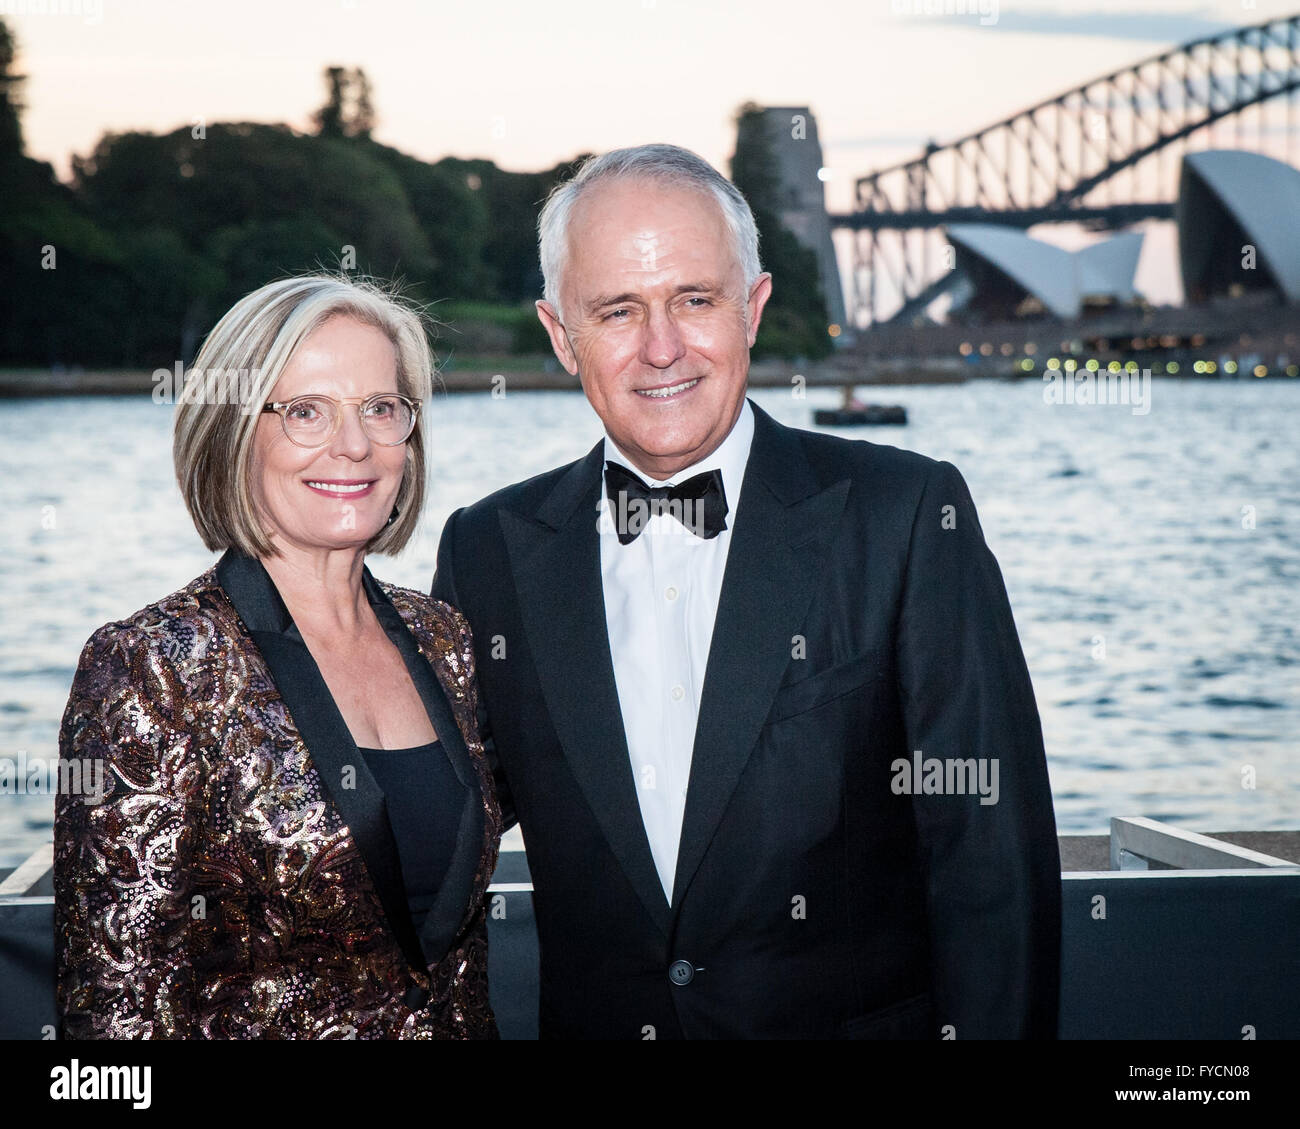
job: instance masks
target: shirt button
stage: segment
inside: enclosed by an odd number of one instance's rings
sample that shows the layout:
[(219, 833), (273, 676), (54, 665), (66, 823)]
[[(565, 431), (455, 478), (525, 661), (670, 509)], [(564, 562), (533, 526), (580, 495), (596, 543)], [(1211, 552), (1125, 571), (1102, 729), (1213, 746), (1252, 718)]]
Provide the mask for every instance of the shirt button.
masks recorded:
[(678, 590), (674, 586), (669, 586), (665, 591), (665, 596), (668, 601), (675, 601), (678, 596)]
[(680, 701), (684, 696), (684, 688), (679, 685), (673, 687), (671, 691), (671, 696), (674, 701)]
[(683, 987), (689, 984), (694, 978), (695, 970), (691, 962), (678, 959), (671, 964), (668, 971), (670, 981), (675, 985)]

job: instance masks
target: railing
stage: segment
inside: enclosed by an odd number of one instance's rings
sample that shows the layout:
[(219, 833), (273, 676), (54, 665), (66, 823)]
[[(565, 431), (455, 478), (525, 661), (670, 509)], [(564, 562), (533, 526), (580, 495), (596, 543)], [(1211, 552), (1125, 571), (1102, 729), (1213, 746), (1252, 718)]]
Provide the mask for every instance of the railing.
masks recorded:
[[(1063, 1039), (1300, 1039), (1300, 864), (1139, 816), (1111, 819), (1108, 870), (1063, 873), (1060, 1035)], [(35, 1039), (53, 1037), (55, 1018), (53, 983), (53, 896), (33, 891), (50, 889), (52, 846), (47, 843), (0, 883), (0, 1038)], [(503, 1038), (537, 1037), (538, 954), (531, 881), (521, 838), (513, 831), (505, 841), (489, 896), (489, 969), (493, 1004)]]

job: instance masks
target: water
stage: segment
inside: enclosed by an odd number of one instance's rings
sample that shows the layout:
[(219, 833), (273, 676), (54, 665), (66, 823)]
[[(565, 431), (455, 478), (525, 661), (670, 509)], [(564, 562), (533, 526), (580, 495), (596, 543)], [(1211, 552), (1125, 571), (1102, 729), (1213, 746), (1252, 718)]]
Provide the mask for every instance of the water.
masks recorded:
[[(1300, 580), (1300, 383), (1156, 383), (1150, 414), (1136, 417), (1126, 406), (1044, 405), (1040, 383), (883, 388), (873, 398), (907, 404), (911, 425), (855, 433), (955, 462), (970, 484), (987, 538), (1002, 565), (1042, 715), (1059, 828), (1066, 832), (1104, 833), (1111, 815), (1147, 815), (1196, 830), (1289, 828), (1300, 823)], [(213, 563), (194, 533), (174, 484), (170, 455), (170, 410), (147, 399), (84, 399), (0, 402), (0, 504), (5, 532), (0, 561), (0, 756), (55, 757), (58, 725), (80, 648), (93, 630), (179, 587)], [(579, 393), (511, 393), (499, 401), (480, 394), (441, 398), (432, 405), (431, 491), (423, 525), (401, 557), (370, 559), (376, 576), (427, 590), (445, 516), (493, 489), (578, 457), (600, 437), (599, 423)], [(51, 797), (0, 795), (0, 866), (13, 866), (50, 836)], [(755, 400), (782, 422), (809, 427), (811, 408), (838, 404), (838, 392), (812, 389), (802, 401), (780, 390), (756, 392)]]

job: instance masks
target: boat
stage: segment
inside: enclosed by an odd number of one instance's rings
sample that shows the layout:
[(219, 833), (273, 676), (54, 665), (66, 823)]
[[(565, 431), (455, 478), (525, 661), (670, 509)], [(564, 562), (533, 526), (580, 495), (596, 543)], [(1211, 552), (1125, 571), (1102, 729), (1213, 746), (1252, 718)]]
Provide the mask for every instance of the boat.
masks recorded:
[(901, 405), (859, 404), (855, 402), (849, 406), (836, 409), (815, 409), (813, 415), (815, 425), (836, 427), (869, 425), (906, 425), (907, 415), (905, 407)]

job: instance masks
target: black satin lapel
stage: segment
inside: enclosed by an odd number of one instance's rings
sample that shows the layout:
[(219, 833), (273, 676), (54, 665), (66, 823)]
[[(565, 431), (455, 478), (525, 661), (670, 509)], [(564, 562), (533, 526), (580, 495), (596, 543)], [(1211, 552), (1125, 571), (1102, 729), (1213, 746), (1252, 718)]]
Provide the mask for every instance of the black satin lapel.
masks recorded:
[[(353, 836), (395, 936), (412, 967), (427, 973), (427, 965), (409, 911), (396, 844), (392, 832), (383, 793), (360, 755), (308, 648), (296, 633), (270, 576), (257, 560), (228, 552), (217, 565), (217, 577), (265, 660), (274, 683), (308, 751), (327, 796), (335, 804)], [(353, 787), (344, 787), (345, 771), (349, 769)]]
[(794, 638), (804, 621), (847, 497), (849, 484), (846, 479), (789, 506), (776, 496), (764, 479), (761, 457), (756, 472), (747, 469), (713, 632), (699, 712), (674, 885), (674, 906), (680, 903), (713, 836), (749, 758), (791, 657)]
[(571, 505), (543, 507), (542, 514), (569, 510), (558, 529), (503, 511), (501, 521), (525, 627), (551, 720), (568, 762), (618, 861), (655, 922), (667, 933), (670, 911), (644, 829), (623, 726), (606, 626), (597, 524), (601, 463), (588, 457), (580, 500)]
[(238, 613), (241, 620), (250, 631), (284, 632), (292, 627), (292, 620), (271, 578), (259, 561), (232, 548), (225, 552), (215, 567), (218, 581)]
[(401, 654), (456, 777), (468, 791), (460, 816), (454, 853), (420, 932), (420, 942), (431, 963), (442, 960), (450, 949), (466, 915), (482, 853), (485, 816), (479, 782), (465, 740), (457, 724), (442, 679), (444, 671), (436, 656), (424, 653), (403, 618), (367, 573), (367, 589), (382, 626)]

